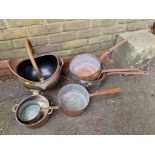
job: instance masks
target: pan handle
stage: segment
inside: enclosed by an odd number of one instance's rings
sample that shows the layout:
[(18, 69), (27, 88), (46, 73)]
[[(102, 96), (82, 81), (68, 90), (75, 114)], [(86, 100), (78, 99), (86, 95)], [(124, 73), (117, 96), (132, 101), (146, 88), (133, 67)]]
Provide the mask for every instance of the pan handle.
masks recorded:
[(48, 111), (48, 115), (51, 115), (53, 111), (53, 109), (51, 107)]
[(59, 106), (51, 106), (47, 108), (43, 108), (42, 110), (46, 110), (47, 109), (48, 110), (48, 114), (51, 115), (54, 109), (55, 110), (59, 109)]
[(132, 72), (134, 71), (128, 72), (130, 71), (126, 72), (110, 72), (105, 74), (105, 76), (114, 75), (147, 75), (150, 73), (147, 71), (138, 71)]
[(99, 61), (103, 61), (106, 56), (112, 53), (113, 49), (114, 50), (126, 42), (127, 40), (126, 39), (122, 41), (117, 44), (102, 54), (99, 59), (101, 60)]
[(59, 106), (52, 106), (52, 109), (56, 110), (59, 109)]
[(61, 70), (64, 64), (64, 62), (62, 58), (59, 58), (60, 62), (61, 62), (60, 67)]
[(115, 88), (104, 90), (97, 91), (95, 92), (90, 94), (90, 96), (95, 96), (102, 95), (111, 94), (118, 93), (122, 92), (122, 88), (121, 87), (117, 87)]
[(133, 68), (114, 68), (112, 69), (105, 69), (100, 72), (102, 73), (106, 73), (119, 72), (130, 72), (143, 71), (137, 68), (131, 69)]
[(20, 104), (15, 104), (12, 108), (12, 112), (16, 112), (19, 105)]
[(28, 39), (26, 37), (24, 41), (25, 42), (25, 46), (27, 50), (29, 57), (34, 69), (35, 69), (36, 75), (37, 75), (39, 80), (43, 78), (42, 77), (39, 69), (35, 61), (33, 54), (34, 53), (31, 47)]

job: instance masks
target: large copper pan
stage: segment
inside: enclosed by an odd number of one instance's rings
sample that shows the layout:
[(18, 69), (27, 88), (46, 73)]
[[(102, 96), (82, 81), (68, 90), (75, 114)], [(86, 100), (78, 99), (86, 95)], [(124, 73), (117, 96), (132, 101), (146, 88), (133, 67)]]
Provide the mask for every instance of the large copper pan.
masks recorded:
[(100, 90), (90, 94), (89, 93), (86, 89), (86, 88), (81, 85), (77, 84), (70, 84), (66, 85), (62, 88), (60, 90), (58, 95), (58, 99), (59, 105), (62, 110), (66, 115), (75, 116), (79, 115), (84, 112), (87, 106), (89, 105), (90, 97), (94, 96), (110, 94), (118, 93), (122, 92), (122, 88), (118, 87), (110, 89), (104, 90)]

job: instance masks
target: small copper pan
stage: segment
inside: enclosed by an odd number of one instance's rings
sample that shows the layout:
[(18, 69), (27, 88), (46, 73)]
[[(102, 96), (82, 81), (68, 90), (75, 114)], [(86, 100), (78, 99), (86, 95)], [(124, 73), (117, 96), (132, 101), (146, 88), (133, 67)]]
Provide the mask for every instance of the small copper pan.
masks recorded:
[(110, 89), (97, 91), (93, 93), (89, 94), (89, 93), (86, 89), (86, 88), (78, 84), (69, 84), (65, 86), (59, 91), (58, 98), (59, 106), (60, 106), (62, 110), (66, 115), (75, 116), (79, 115), (84, 112), (84, 111), (89, 104), (90, 98), (90, 97), (95, 96), (109, 94), (119, 93), (122, 92), (122, 88), (119, 87)]
[[(12, 109), (13, 112), (15, 112), (15, 116), (17, 121), (18, 121), (18, 123), (26, 127), (31, 128), (38, 128), (42, 126), (47, 122), (51, 115), (53, 111), (54, 110), (59, 108), (59, 106), (50, 106), (50, 104), (48, 100), (44, 96), (40, 95), (32, 95), (28, 97), (23, 100), (18, 104), (15, 104)], [(40, 117), (38, 114), (32, 122), (32, 120), (30, 121), (24, 122), (26, 121), (21, 121), (21, 119), (19, 119), (19, 113), (21, 113), (21, 109), (25, 104), (26, 106), (32, 104), (32, 102), (34, 102), (40, 105), (41, 109), (42, 109), (44, 110), (40, 111), (39, 110), (39, 115), (40, 113), (41, 112), (41, 113)], [(32, 114), (32, 110), (31, 108), (31, 112)], [(36, 111), (33, 112), (36, 113)], [(37, 109), (32, 109), (35, 110)]]

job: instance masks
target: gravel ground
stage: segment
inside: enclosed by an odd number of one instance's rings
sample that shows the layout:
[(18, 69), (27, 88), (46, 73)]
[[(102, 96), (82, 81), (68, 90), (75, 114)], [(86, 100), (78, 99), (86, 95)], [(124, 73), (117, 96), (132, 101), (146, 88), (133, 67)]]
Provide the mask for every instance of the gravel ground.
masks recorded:
[[(119, 94), (111, 95), (107, 95), (95, 97), (92, 97), (89, 105), (85, 112), (79, 116), (75, 117), (65, 116), (61, 110), (54, 111), (54, 112), (49, 120), (45, 125), (40, 128), (36, 129), (30, 129), (20, 125), (15, 119), (15, 115), (12, 111), (12, 107), (15, 103), (19, 103), (23, 99), (28, 96), (32, 94), (29, 90), (25, 89), (19, 82), (18, 80), (14, 79), (4, 81), (0, 81), (0, 134), (18, 135), (25, 134), (23, 135), (32, 134), (53, 134), (51, 135), (60, 134), (87, 134), (107, 134), (105, 135), (114, 134), (123, 134), (127, 135), (134, 134), (155, 134), (155, 69), (152, 69), (150, 74), (146, 76), (133, 77), (133, 76), (127, 77), (123, 76), (112, 76), (104, 81), (100, 89), (113, 88), (111, 87), (120, 86), (123, 88), (123, 92)], [(68, 82), (62, 79), (59, 83), (54, 89), (50, 90), (44, 92), (44, 96), (48, 97), (49, 101), (54, 103), (56, 106), (57, 102), (57, 95), (60, 88)]]

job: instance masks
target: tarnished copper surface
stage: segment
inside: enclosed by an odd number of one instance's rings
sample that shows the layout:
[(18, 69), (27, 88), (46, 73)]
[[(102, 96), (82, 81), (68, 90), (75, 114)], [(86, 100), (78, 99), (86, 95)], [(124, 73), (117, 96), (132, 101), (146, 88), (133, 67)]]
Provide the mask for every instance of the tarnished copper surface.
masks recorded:
[[(47, 122), (50, 117), (52, 113), (52, 111), (49, 115), (49, 111), (48, 107), (50, 106), (49, 102), (44, 96), (38, 95), (34, 95), (30, 96), (26, 98), (19, 103), (19, 105), (15, 111), (14, 107), (12, 111), (15, 112), (16, 120), (22, 125), (26, 127), (33, 128), (38, 128), (42, 126)], [(32, 98), (33, 100), (33, 97), (39, 98), (38, 99), (43, 102), (40, 102), (43, 104), (41, 105), (43, 109), (44, 107), (45, 109), (46, 110), (42, 111), (43, 115), (42, 116), (37, 122), (33, 123), (27, 124), (20, 122), (17, 116), (17, 112), (20, 105), (24, 104), (25, 101), (30, 99)]]
[(81, 114), (85, 111), (86, 108), (83, 109), (79, 111), (70, 111), (66, 109), (61, 107), (61, 109), (65, 115), (73, 116), (77, 116)]

